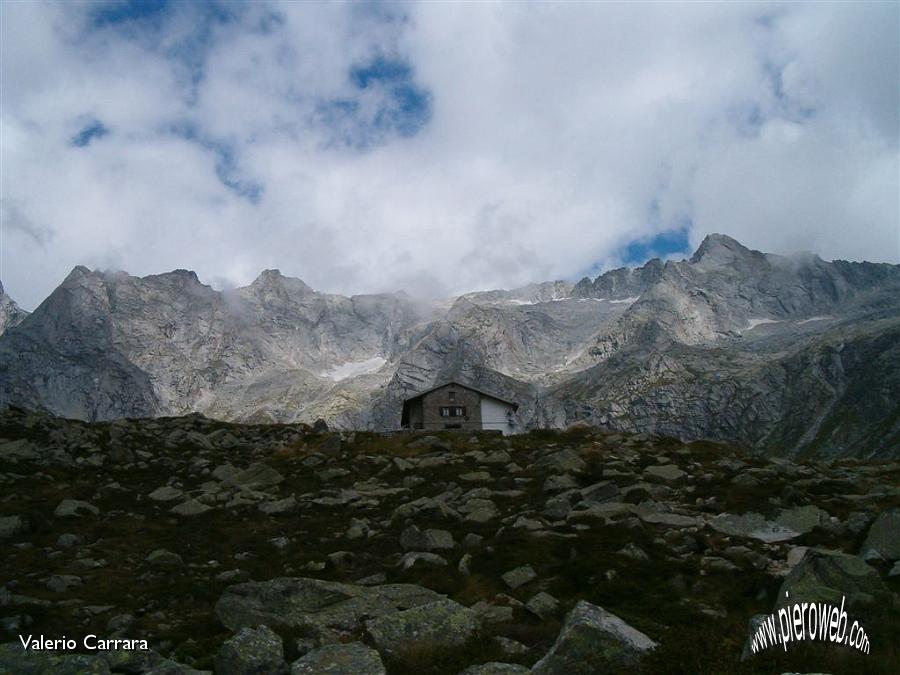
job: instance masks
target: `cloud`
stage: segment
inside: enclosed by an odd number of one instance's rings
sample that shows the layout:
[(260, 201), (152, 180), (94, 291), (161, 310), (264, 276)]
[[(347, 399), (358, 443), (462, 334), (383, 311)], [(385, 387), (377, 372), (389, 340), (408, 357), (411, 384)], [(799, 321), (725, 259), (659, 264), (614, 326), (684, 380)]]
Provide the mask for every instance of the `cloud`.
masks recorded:
[(710, 231), (726, 232), (759, 249), (785, 253), (806, 248), (829, 258), (900, 261), (900, 215), (898, 211), (898, 9), (895, 3), (685, 4), (454, 4), (160, 3), (2, 3), (2, 147), (4, 230), (1, 277), (10, 294), (31, 309), (77, 264), (119, 267), (140, 275), (187, 267), (218, 286), (248, 283), (264, 268), (279, 268), (319, 289), (343, 292), (395, 290), (434, 295), (581, 275), (694, 246)]

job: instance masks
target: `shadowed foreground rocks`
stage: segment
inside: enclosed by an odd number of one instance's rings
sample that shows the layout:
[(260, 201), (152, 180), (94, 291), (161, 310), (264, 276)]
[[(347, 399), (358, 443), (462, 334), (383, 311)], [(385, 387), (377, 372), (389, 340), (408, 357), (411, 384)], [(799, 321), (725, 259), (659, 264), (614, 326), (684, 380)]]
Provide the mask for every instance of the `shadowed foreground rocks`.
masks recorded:
[[(489, 433), (392, 434), (314, 431), (294, 425), (243, 425), (218, 422), (198, 416), (88, 424), (15, 409), (0, 413), (0, 673), (85, 673), (260, 675), (293, 673), (465, 675), (617, 673), (716, 673), (847, 672), (895, 675), (900, 631), (897, 510), (900, 506), (900, 463), (890, 461), (774, 459), (723, 443), (681, 441), (649, 434), (615, 434), (588, 427), (507, 437)], [(798, 600), (839, 603), (843, 595), (871, 642), (871, 653), (816, 643), (742, 657), (751, 621), (776, 609), (787, 591)], [(86, 651), (81, 642), (87, 634), (106, 639), (146, 640), (150, 650)], [(19, 636), (75, 639), (76, 651), (23, 651)]]

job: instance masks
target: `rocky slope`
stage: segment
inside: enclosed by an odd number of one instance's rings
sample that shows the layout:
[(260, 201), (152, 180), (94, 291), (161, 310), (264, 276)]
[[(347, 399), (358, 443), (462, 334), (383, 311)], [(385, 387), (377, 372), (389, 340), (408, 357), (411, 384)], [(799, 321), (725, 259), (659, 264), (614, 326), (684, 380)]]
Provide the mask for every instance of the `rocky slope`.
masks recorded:
[(2, 283), (0, 283), (0, 335), (9, 328), (17, 325), (23, 321), (28, 314), (28, 312), (20, 308), (16, 302), (5, 293)]
[[(237, 425), (198, 416), (88, 423), (11, 409), (0, 415), (0, 540), (0, 673), (246, 674), (251, 673), (495, 674), (590, 675), (601, 672), (675, 673), (896, 672), (900, 623), (900, 465), (895, 461), (783, 461), (724, 444), (605, 432), (590, 428), (536, 432), (505, 438), (492, 433), (396, 434), (315, 432), (303, 425)], [(844, 645), (816, 643), (750, 655), (746, 642), (760, 615), (772, 612), (787, 592), (798, 600), (829, 602), (844, 595), (849, 616), (864, 627), (872, 648), (867, 655)], [(22, 651), (19, 636), (146, 640), (150, 650)]]
[(578, 283), (550, 282), (512, 290), (471, 293), (439, 303), (420, 303), (401, 293), (349, 297), (318, 293), (299, 280), (268, 270), (248, 287), (222, 293), (200, 283), (192, 272), (181, 271), (141, 278), (77, 268), (32, 315), (0, 337), (0, 404), (14, 404), (87, 420), (200, 412), (223, 420), (309, 422), (321, 417), (333, 426), (361, 429), (396, 429), (403, 399), (452, 377), (518, 401), (521, 427), (563, 427), (581, 419), (609, 430), (665, 433), (685, 439), (728, 439), (783, 455), (900, 456), (900, 282), (900, 265), (824, 261), (811, 255), (788, 258), (754, 251), (723, 235), (710, 235), (687, 261), (651, 261), (639, 269), (617, 269)]

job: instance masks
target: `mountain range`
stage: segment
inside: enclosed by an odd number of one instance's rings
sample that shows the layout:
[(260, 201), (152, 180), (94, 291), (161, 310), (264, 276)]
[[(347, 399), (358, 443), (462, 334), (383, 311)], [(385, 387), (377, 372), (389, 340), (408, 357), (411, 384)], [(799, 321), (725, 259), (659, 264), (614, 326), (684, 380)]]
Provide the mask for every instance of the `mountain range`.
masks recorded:
[(650, 261), (637, 269), (618, 268), (574, 284), (557, 280), (510, 290), (477, 292), (438, 301), (423, 301), (402, 293), (345, 296), (317, 292), (302, 281), (268, 269), (247, 287), (219, 291), (201, 283), (195, 273), (183, 270), (143, 277), (77, 267), (31, 315), (0, 291), (0, 403), (86, 420), (179, 415), (197, 411), (213, 418), (246, 422), (312, 422), (320, 417), (335, 428), (389, 430), (399, 426), (402, 399), (452, 378), (519, 402), (519, 422), (524, 428), (564, 427), (580, 421), (612, 431), (658, 433), (686, 439), (726, 439), (776, 455), (900, 457), (900, 265), (823, 260), (810, 254), (787, 257), (755, 251), (724, 235), (709, 235), (688, 261)]

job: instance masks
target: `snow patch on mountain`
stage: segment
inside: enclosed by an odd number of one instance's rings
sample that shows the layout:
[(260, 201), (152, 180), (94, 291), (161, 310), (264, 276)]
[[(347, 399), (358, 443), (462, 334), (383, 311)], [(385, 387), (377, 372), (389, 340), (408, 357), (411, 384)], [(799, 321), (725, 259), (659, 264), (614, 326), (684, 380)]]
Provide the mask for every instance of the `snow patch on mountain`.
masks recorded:
[(388, 362), (382, 356), (375, 356), (364, 360), (347, 362), (337, 365), (322, 373), (322, 376), (335, 381), (339, 381), (362, 375), (369, 374), (376, 372)]
[(780, 323), (780, 320), (775, 320), (768, 318), (748, 318), (748, 326), (743, 330), (749, 331), (760, 325)]

